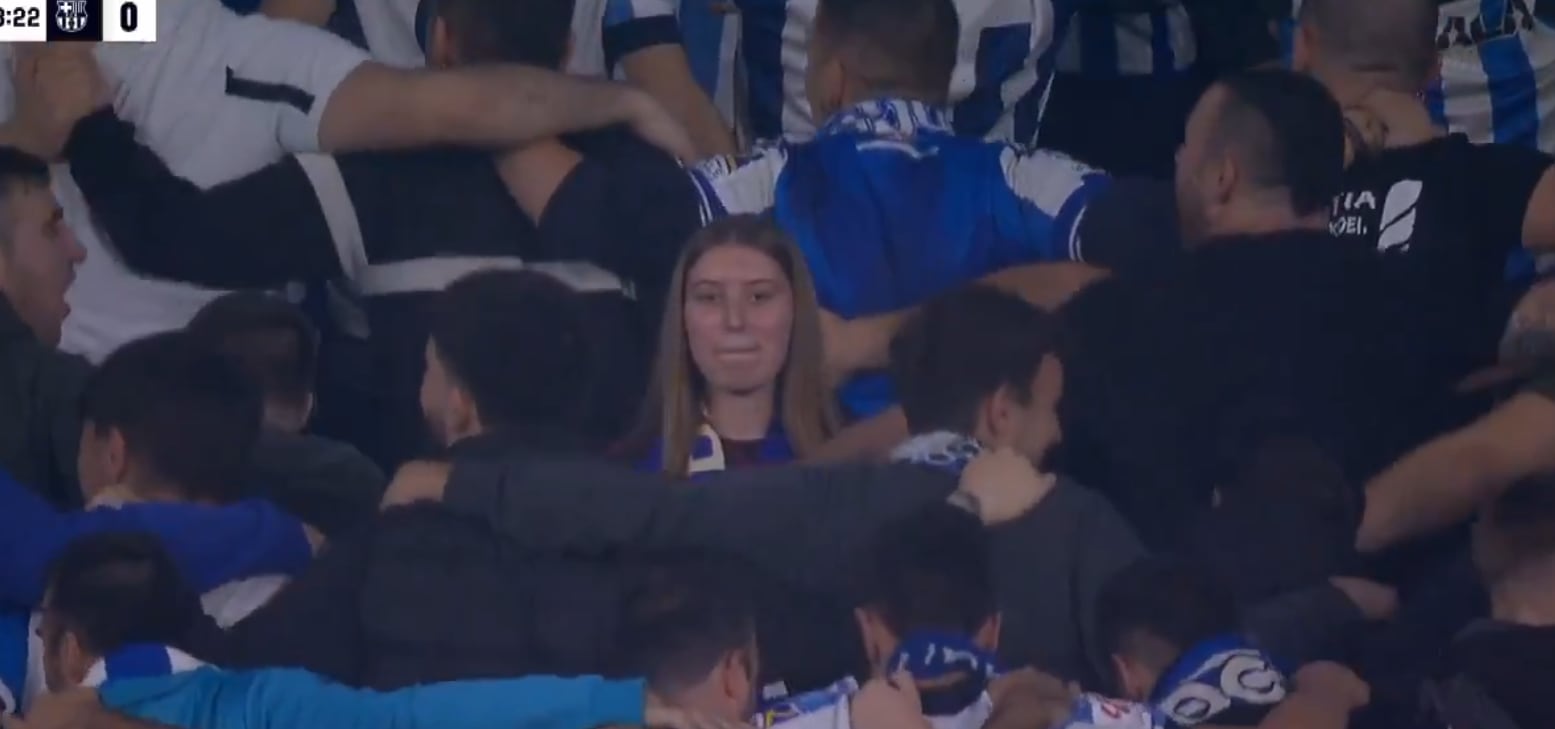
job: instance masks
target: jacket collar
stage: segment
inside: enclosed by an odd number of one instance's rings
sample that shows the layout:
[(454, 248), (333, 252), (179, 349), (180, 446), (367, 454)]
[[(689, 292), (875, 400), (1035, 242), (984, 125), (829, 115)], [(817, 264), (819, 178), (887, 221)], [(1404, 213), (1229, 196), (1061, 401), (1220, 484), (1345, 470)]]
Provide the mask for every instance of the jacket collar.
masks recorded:
[(857, 134), (880, 137), (909, 137), (925, 132), (952, 133), (947, 114), (945, 110), (920, 101), (887, 98), (863, 102), (836, 114), (817, 132), (817, 137), (846, 134)]
[(37, 339), (30, 327), (24, 322), (4, 294), (0, 292), (0, 342), (8, 343), (20, 340), (36, 343)]

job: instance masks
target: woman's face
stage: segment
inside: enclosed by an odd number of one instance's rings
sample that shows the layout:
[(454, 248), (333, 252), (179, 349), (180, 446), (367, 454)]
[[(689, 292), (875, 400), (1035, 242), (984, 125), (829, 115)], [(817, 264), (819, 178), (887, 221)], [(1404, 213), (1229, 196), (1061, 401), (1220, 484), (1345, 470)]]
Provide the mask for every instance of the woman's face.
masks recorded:
[(684, 318), (690, 353), (712, 392), (748, 393), (773, 385), (786, 362), (794, 313), (791, 283), (777, 262), (755, 249), (740, 244), (726, 244), (706, 251), (687, 273)]

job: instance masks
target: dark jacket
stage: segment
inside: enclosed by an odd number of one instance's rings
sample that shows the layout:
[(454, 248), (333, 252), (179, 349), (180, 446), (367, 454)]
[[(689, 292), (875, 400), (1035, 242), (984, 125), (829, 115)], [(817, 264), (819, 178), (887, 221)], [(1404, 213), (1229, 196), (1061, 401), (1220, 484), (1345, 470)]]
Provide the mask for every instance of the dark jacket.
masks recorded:
[[(625, 547), (640, 549), (714, 548), (741, 555), (789, 583), (824, 594), (848, 595), (850, 555), (857, 555), (874, 528), (946, 497), (956, 486), (949, 475), (919, 466), (782, 467), (718, 474), (688, 486), (597, 462), (511, 458), (458, 461), (444, 501), (449, 510), (484, 520), (526, 548), (603, 554)], [(1010, 665), (1034, 665), (1072, 678), (1095, 679), (1101, 657), (1096, 649), (1093, 602), (1102, 582), (1143, 553), (1129, 530), (1101, 497), (1066, 481), (1029, 515), (995, 531), (995, 567), (1004, 616), (1001, 658)], [(812, 656), (825, 656), (827, 647), (813, 644)], [(832, 678), (847, 669), (838, 664)]]
[(18, 481), (34, 489), (59, 508), (81, 507), (82, 501), (76, 470), (81, 423), (79, 398), (92, 368), (84, 359), (58, 351), (39, 342), (10, 304), (0, 295), (0, 466)]
[[(623, 583), (620, 566), (608, 554), (595, 558), (523, 554), (482, 520), (461, 516), (433, 504), (395, 508), (329, 545), (310, 570), (293, 581), (271, 601), (209, 645), (199, 646), (199, 654), (231, 668), (300, 667), (349, 685), (389, 690), (419, 683), (532, 674), (575, 675), (602, 671)], [(518, 447), (512, 436), (493, 434), (465, 439), (450, 449), (450, 455), (494, 456)]]
[(1355, 493), (1362, 478), (1384, 462), (1390, 431), (1385, 422), (1404, 374), (1393, 370), (1399, 348), (1384, 323), (1385, 293), (1376, 256), (1314, 231), (1219, 239), (1155, 270), (1115, 276), (1082, 292), (1064, 308), (1065, 396), (1060, 407), (1065, 429), (1064, 464), (1066, 471), (1110, 497), (1152, 549), (1179, 550), (1210, 506), (1216, 489), (1230, 486), (1253, 455), (1272, 439), (1304, 441), (1338, 463)]
[(376, 516), (387, 481), (381, 469), (358, 450), (346, 444), (310, 435), (293, 434), (267, 429), (261, 436), (252, 456), (252, 476), (250, 494), (270, 500), (292, 515), (318, 529), (327, 537), (334, 538)]

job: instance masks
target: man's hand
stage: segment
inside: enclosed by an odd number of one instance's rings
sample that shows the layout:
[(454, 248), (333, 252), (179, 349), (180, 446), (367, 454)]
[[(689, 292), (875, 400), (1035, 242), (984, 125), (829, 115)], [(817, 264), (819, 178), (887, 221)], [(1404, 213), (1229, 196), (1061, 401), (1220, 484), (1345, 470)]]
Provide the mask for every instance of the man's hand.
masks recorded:
[(1330, 579), (1330, 584), (1342, 592), (1360, 611), (1368, 621), (1378, 622), (1390, 619), (1398, 612), (1400, 602), (1397, 590), (1389, 586), (1364, 579), (1347, 577), (1335, 577)]
[(1060, 725), (1071, 716), (1075, 701), (1082, 691), (1077, 683), (1066, 684), (1056, 677), (1028, 668), (998, 677), (990, 684), (988, 690), (993, 703), (993, 711), (983, 729), (1045, 729)]
[(1370, 703), (1370, 686), (1350, 669), (1333, 662), (1316, 662), (1300, 668), (1293, 679), (1298, 693), (1333, 703), (1349, 710), (1359, 709)]
[(451, 465), (447, 463), (427, 461), (412, 461), (400, 467), (385, 493), (381, 505), (382, 509), (426, 501), (441, 502), (451, 473)]
[(625, 108), (627, 115), (626, 122), (637, 136), (682, 161), (691, 162), (699, 158), (695, 145), (685, 127), (661, 104), (649, 94), (636, 88), (629, 87), (624, 90), (628, 95)]
[(729, 721), (675, 708), (659, 707), (650, 707), (645, 710), (644, 725), (653, 729), (748, 729), (748, 725), (741, 722)]
[(34, 700), (26, 716), (25, 722), (16, 721), (13, 717), (5, 717), (5, 729), (82, 729), (90, 725), (91, 719), (103, 711), (96, 690), (88, 688), (74, 688), (66, 691), (42, 695)]
[(1052, 475), (1039, 472), (1029, 458), (1009, 448), (1002, 448), (983, 454), (969, 463), (962, 473), (957, 494), (953, 500), (960, 496), (986, 525), (995, 525), (1016, 519), (1038, 505), (1054, 488), (1057, 479)]
[(90, 44), (16, 44), (13, 78), (17, 103), (16, 119), (26, 130), (26, 136), (36, 148), (29, 150), (51, 160), (59, 157), (75, 126), (83, 117), (111, 104), (111, 90), (100, 72)]
[(866, 683), (852, 698), (850, 704), (851, 725), (857, 729), (927, 729), (931, 726), (922, 711), (920, 698), (911, 674), (901, 671), (887, 679), (877, 678)]

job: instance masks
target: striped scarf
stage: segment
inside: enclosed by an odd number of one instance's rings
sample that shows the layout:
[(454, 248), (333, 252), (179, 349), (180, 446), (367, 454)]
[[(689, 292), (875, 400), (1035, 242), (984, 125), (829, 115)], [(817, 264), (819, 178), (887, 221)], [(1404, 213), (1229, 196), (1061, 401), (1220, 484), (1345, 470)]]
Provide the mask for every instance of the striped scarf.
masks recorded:
[(94, 688), (115, 680), (161, 677), (194, 670), (207, 665), (197, 659), (177, 649), (157, 644), (130, 644), (105, 656), (90, 667), (81, 685)]
[[(722, 439), (710, 425), (704, 423), (700, 427), (697, 438), (693, 442), (688, 462), (687, 476), (694, 478), (700, 475), (716, 473), (728, 470), (729, 466), (724, 452)], [(764, 465), (779, 465), (795, 461), (796, 455), (780, 424), (775, 422), (760, 444), (759, 453), (759, 462)], [(663, 471), (663, 447), (662, 440), (657, 443), (642, 465), (644, 471)]]

